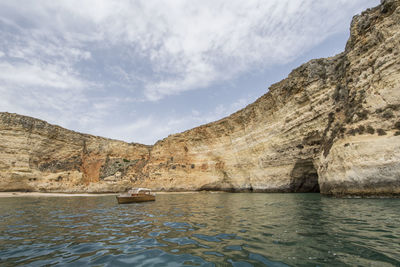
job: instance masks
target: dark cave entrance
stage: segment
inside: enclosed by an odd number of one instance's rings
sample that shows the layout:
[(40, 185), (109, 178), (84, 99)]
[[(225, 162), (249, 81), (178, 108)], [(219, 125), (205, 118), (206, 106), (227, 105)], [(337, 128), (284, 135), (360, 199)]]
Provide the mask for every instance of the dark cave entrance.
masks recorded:
[(294, 167), (291, 173), (290, 186), (290, 192), (313, 193), (319, 193), (320, 191), (318, 180), (318, 174), (316, 169), (313, 163), (312, 159), (301, 159), (296, 162)]

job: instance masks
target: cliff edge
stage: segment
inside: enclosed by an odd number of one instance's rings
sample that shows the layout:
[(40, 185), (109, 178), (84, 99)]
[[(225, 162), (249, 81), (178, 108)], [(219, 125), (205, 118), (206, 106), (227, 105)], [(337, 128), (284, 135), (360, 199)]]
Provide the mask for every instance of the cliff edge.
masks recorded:
[(143, 186), (166, 191), (211, 190), (269, 192), (319, 192), (332, 195), (400, 195), (400, 0), (387, 0), (353, 18), (350, 31), (350, 38), (343, 53), (330, 58), (312, 60), (291, 72), (287, 78), (271, 86), (268, 92), (250, 105), (226, 118), (166, 138), (151, 146), (134, 144), (73, 132), (30, 117), (7, 113), (0, 113), (0, 191), (21, 190), (71, 192), (109, 192), (120, 191), (133, 186)]

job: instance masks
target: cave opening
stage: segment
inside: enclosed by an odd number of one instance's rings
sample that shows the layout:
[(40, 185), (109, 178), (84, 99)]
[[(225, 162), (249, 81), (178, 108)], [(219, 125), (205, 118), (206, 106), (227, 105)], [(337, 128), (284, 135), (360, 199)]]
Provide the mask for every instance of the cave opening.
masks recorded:
[(290, 192), (313, 193), (319, 193), (320, 189), (318, 181), (318, 174), (313, 162), (312, 159), (299, 159), (295, 164), (291, 173), (290, 186)]

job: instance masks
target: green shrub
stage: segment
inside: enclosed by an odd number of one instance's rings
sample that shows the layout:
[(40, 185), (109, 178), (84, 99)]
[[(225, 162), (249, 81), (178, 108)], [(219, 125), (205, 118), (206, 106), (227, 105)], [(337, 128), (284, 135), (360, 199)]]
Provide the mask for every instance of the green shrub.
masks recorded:
[(364, 120), (368, 119), (368, 112), (367, 110), (363, 110), (361, 111), (356, 113), (359, 119), (360, 120)]
[(381, 136), (386, 135), (386, 132), (382, 129), (378, 129), (377, 132), (379, 136)]
[(385, 111), (382, 115), (383, 118), (389, 119), (394, 117), (393, 111), (392, 110), (389, 110)]
[(368, 125), (366, 129), (367, 133), (372, 134), (376, 133), (375, 132), (375, 129), (372, 127)]
[(355, 136), (358, 131), (355, 129), (349, 129), (347, 133), (353, 136)]

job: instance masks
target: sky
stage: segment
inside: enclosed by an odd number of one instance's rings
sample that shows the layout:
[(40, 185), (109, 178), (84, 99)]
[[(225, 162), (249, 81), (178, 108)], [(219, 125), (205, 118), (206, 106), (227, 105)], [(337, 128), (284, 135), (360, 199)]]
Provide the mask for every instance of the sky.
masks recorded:
[(1, 0), (0, 5), (0, 112), (9, 112), (35, 117), (72, 130), (130, 142), (151, 144), (170, 135), (222, 118), (248, 105), (267, 92), (270, 85), (283, 79), (295, 68), (311, 59), (332, 56), (343, 51), (349, 35), (349, 29), (352, 16), (379, 4), (379, 0), (215, 0), (190, 1), (172, 0), (57, 0)]

